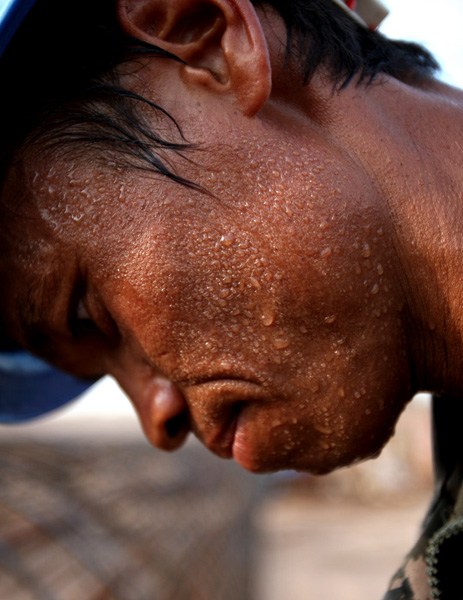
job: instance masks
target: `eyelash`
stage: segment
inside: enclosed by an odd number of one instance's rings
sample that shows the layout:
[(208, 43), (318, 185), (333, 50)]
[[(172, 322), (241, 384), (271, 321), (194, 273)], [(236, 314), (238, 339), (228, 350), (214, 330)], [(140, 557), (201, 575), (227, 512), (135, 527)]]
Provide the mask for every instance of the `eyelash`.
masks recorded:
[(69, 322), (69, 329), (73, 338), (78, 339), (84, 338), (90, 336), (98, 336), (114, 340), (119, 337), (119, 332), (116, 324), (109, 313), (102, 308), (97, 310), (97, 320), (94, 318), (89, 310), (85, 301), (85, 294), (82, 289), (78, 289), (71, 304)]
[(78, 290), (75, 295), (75, 299), (71, 302), (70, 309), (70, 313), (68, 321), (68, 327), (71, 334), (74, 339), (78, 339), (88, 335), (101, 333), (97, 325), (91, 316), (85, 304), (82, 292), (82, 290)]
[(78, 301), (77, 305), (75, 313), (76, 313), (76, 321), (80, 322), (81, 321), (92, 321), (92, 319), (86, 307), (82, 298)]

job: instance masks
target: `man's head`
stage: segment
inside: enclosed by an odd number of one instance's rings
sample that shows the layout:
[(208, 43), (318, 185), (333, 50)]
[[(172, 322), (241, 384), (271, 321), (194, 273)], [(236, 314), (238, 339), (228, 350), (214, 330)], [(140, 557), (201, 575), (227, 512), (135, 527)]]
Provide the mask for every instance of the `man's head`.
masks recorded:
[[(385, 135), (386, 99), (393, 90), (381, 72), (411, 81), (423, 76), (435, 64), (421, 48), (388, 42), (357, 24), (328, 1), (253, 4), (246, 0), (120, 0), (115, 13), (112, 4), (98, 3), (102, 13), (90, 20), (94, 5), (62, 20), (38, 54), (41, 70), (26, 40), (37, 34), (34, 14), (3, 61), (2, 72), (11, 79), (22, 53), (21, 79), (4, 101), (10, 113), (19, 107), (28, 115), (21, 133), (7, 124), (3, 153), (5, 177), (2, 192), (2, 277), (7, 290), (0, 307), (7, 335), (64, 369), (87, 378), (112, 373), (130, 396), (153, 443), (167, 449), (179, 446), (190, 427), (217, 454), (234, 457), (248, 468), (258, 471), (289, 467), (324, 472), (380, 451), (412, 389), (403, 321), (404, 292), (395, 280), (396, 262), (384, 201), (366, 157), (376, 150), (378, 131)], [(37, 4), (38, 18), (47, 23), (64, 4), (45, 1)], [(319, 31), (332, 32), (329, 42)], [(352, 48), (346, 59), (341, 49)]]

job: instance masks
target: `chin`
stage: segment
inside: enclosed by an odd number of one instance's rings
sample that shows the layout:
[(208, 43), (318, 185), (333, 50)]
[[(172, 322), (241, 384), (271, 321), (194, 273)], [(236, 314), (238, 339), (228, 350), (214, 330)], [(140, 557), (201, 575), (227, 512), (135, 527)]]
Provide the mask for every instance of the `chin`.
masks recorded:
[[(242, 418), (236, 431), (231, 450), (234, 460), (245, 469), (253, 473), (269, 473), (285, 470), (304, 472), (316, 475), (322, 475), (377, 457), (393, 434), (399, 411), (389, 411), (387, 415), (379, 411), (375, 413), (364, 413), (363, 418), (355, 419), (345, 412), (340, 419), (341, 426), (323, 430), (307, 418), (304, 423), (302, 415), (296, 423), (285, 414), (281, 418), (281, 412), (267, 416), (266, 420), (262, 421), (260, 411), (245, 413), (246, 419)], [(271, 424), (278, 418), (280, 422), (276, 426)]]
[(370, 443), (349, 444), (338, 446), (332, 445), (329, 449), (311, 448), (309, 444), (301, 449), (290, 451), (280, 448), (250, 448), (249, 445), (241, 447), (239, 444), (235, 444), (233, 455), (235, 462), (248, 471), (258, 474), (272, 473), (278, 471), (289, 470), (317, 475), (326, 475), (341, 468), (346, 468), (367, 460), (377, 458), (390, 437), (388, 435), (381, 439), (370, 440)]

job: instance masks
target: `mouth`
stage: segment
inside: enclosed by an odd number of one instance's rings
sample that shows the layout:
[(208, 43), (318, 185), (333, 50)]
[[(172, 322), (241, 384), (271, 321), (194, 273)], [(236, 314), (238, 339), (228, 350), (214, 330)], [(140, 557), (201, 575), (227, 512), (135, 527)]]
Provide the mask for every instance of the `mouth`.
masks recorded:
[(264, 394), (260, 385), (252, 381), (232, 378), (222, 379), (213, 378), (196, 383), (188, 390), (188, 400), (191, 408), (195, 406), (193, 418), (194, 425), (193, 429), (198, 437), (208, 449), (220, 457), (228, 459), (234, 457), (234, 449), (236, 438), (240, 428), (240, 424), (243, 420), (243, 414), (252, 404), (261, 403), (264, 399)]
[(209, 450), (210, 450), (220, 457), (228, 459), (233, 457), (233, 451), (238, 424), (240, 415), (244, 407), (244, 403), (238, 403), (233, 406), (228, 417), (214, 433), (209, 436), (205, 443)]

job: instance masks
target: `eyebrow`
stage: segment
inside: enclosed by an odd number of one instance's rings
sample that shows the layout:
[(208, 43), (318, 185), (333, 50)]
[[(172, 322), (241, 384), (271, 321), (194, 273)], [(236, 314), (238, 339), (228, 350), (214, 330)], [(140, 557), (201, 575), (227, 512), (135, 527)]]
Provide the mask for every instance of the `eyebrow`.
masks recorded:
[(60, 315), (65, 314), (65, 321), (67, 323), (70, 303), (74, 292), (76, 265), (70, 261), (69, 268), (64, 272), (59, 260), (54, 261), (55, 268), (48, 269), (42, 274), (35, 273), (29, 282), (22, 297), (23, 303), (20, 307), (20, 325), (24, 342), (32, 351), (50, 359), (57, 353), (51, 332), (60, 330), (59, 324), (64, 321)]
[(47, 332), (46, 321), (43, 316), (44, 312), (44, 308), (50, 296), (50, 288), (48, 284), (47, 277), (34, 278), (29, 284), (23, 297), (24, 301), (20, 308), (20, 319), (22, 334), (27, 347), (42, 354), (49, 355), (52, 349), (50, 336)]

